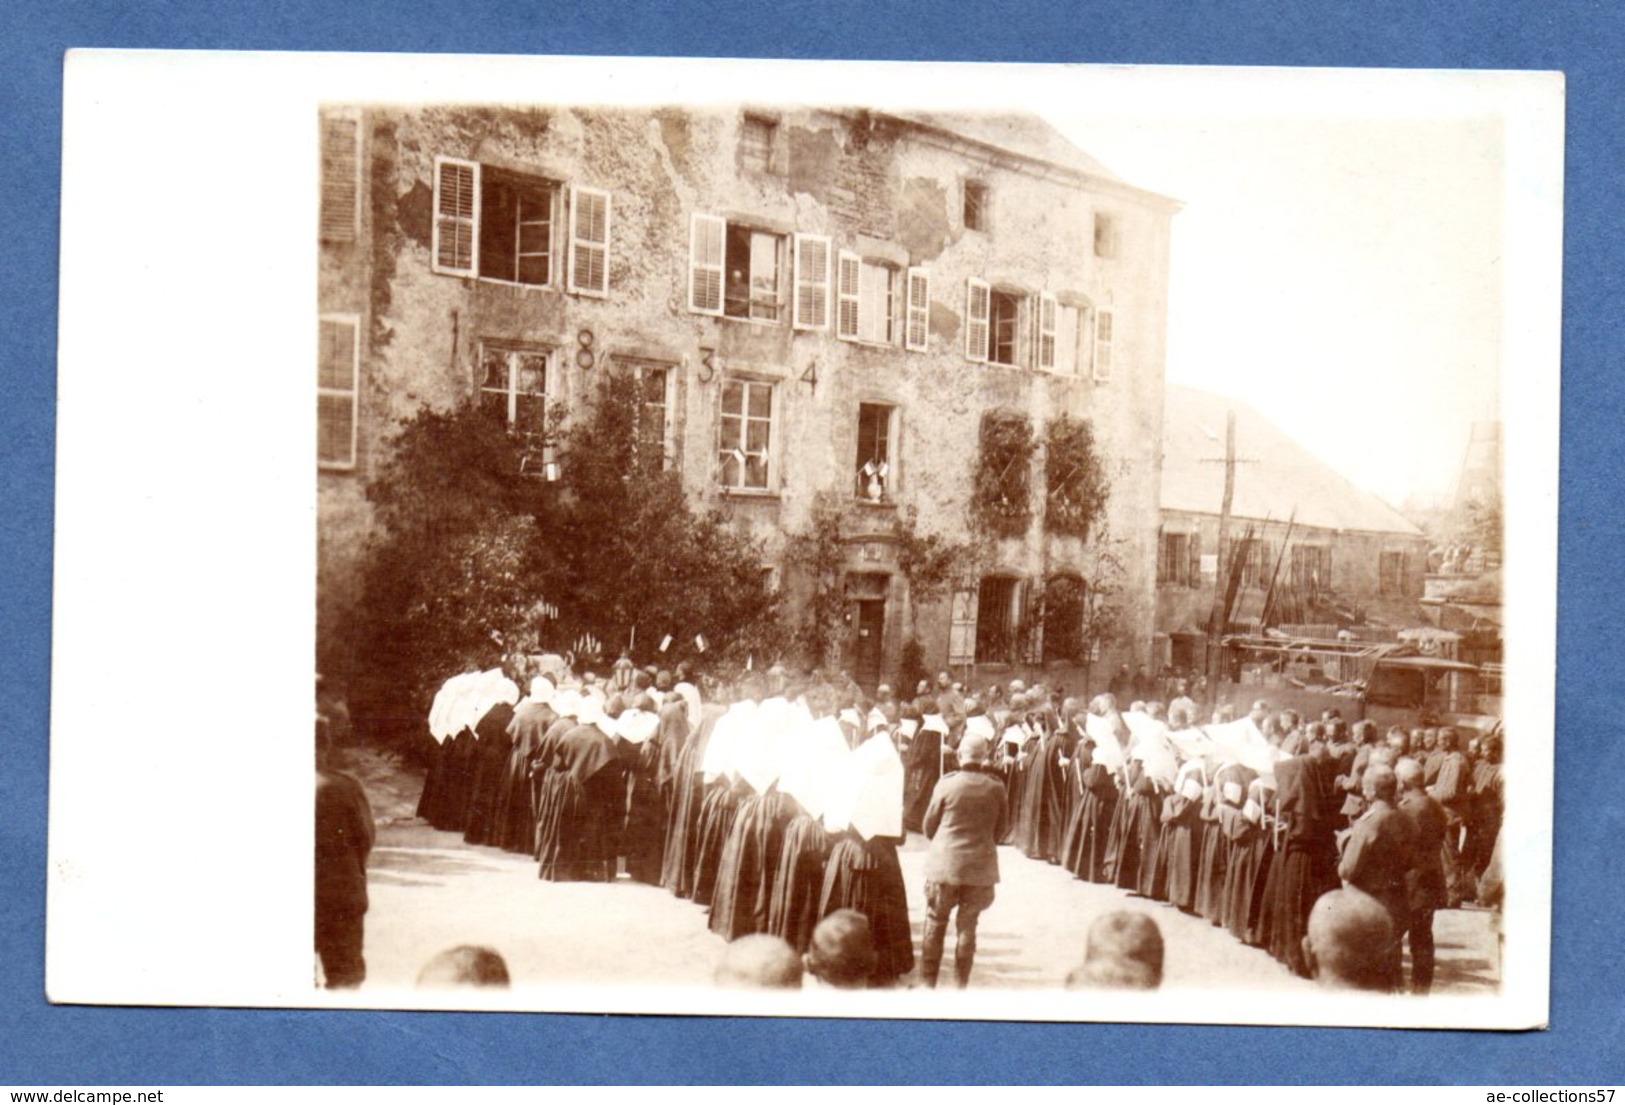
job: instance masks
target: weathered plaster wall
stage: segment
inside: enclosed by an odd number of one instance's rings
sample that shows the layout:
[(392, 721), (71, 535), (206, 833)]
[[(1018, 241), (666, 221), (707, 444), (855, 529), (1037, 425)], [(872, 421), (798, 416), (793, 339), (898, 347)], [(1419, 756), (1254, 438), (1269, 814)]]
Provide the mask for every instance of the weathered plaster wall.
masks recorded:
[[(1077, 184), (996, 165), (889, 120), (800, 111), (781, 115), (773, 172), (740, 171), (737, 112), (435, 108), (368, 111), (370, 189), (359, 257), (323, 256), (323, 293), (359, 301), (367, 318), (363, 365), (364, 445), (356, 474), (322, 478), (324, 595), (351, 577), (368, 519), (360, 489), (390, 431), (424, 404), (444, 409), (472, 391), (481, 341), (524, 342), (573, 352), (578, 330), (593, 330), (598, 354), (651, 357), (678, 365), (672, 403), (677, 463), (694, 502), (723, 508), (764, 543), (766, 560), (778, 558), (785, 533), (805, 529), (815, 494), (828, 489), (852, 502), (858, 403), (888, 403), (899, 410), (890, 497), (916, 511), (920, 530), (966, 537), (971, 474), (983, 412), (1000, 407), (1028, 413), (1037, 434), (1062, 412), (1090, 419), (1113, 472), (1108, 529), (1119, 541), (1134, 661), (1147, 661), (1153, 626), (1169, 216), (1120, 190), (1095, 194)], [(834, 246), (931, 272), (930, 349), (922, 353), (837, 341), (831, 333), (694, 314), (687, 309), (689, 221), (697, 211), (775, 231), (830, 234)], [(608, 297), (600, 298), (436, 273), (430, 263), (434, 158), (441, 154), (610, 190), (613, 198)], [(967, 277), (1032, 294), (1050, 292), (1115, 310), (1114, 376), (1096, 384), (1085, 365), (1072, 375), (966, 362), (962, 337)], [(775, 493), (761, 496), (723, 495), (714, 478), (722, 382), (732, 374), (776, 383)], [(908, 625), (906, 596), (887, 540), (893, 512), (854, 506), (858, 529), (874, 539), (853, 544), (853, 569), (892, 573), (886, 637), (887, 664), (897, 664)], [(1039, 578), (1086, 565), (1078, 541), (1045, 538), (1040, 524), (1044, 475), (1039, 452), (1030, 477), (1035, 521), (1025, 540), (1000, 542), (999, 570)], [(946, 602), (918, 611), (927, 665), (940, 668), (947, 654)], [(562, 355), (548, 389), (573, 404), (589, 393), (593, 376)], [(964, 229), (961, 183), (968, 174), (988, 186), (988, 230)], [(1115, 258), (1095, 257), (1092, 219), (1096, 207), (1113, 211), (1120, 244)]]

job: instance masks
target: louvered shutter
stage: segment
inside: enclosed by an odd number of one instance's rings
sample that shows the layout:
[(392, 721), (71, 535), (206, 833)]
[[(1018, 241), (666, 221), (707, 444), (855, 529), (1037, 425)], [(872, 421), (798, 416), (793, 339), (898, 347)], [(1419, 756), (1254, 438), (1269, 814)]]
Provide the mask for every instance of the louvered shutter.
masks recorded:
[(432, 269), (437, 272), (473, 276), (477, 266), (478, 237), (477, 230), (480, 208), (480, 166), (474, 162), (437, 156), (435, 164), (435, 215), (432, 237)]
[(321, 316), (319, 324), (318, 369), (318, 459), (320, 467), (350, 469), (355, 465), (359, 351), (359, 318), (353, 315)]
[(991, 305), (991, 288), (985, 281), (970, 276), (967, 281), (966, 335), (966, 358), (972, 362), (985, 363), (988, 358)]
[(321, 180), (321, 238), (326, 241), (352, 241), (356, 238), (358, 215), (358, 142), (359, 124), (357, 118), (342, 116), (329, 116), (322, 119)]
[(928, 350), (929, 320), (929, 275), (927, 270), (922, 268), (909, 268), (906, 277), (905, 347), (911, 351), (924, 351)]
[(1193, 532), (1189, 538), (1189, 547), (1188, 574), (1185, 581), (1188, 586), (1196, 587), (1200, 585), (1201, 575), (1200, 569), (1201, 563), (1201, 536), (1199, 532)]
[(1111, 380), (1113, 368), (1113, 311), (1106, 309), (1097, 309), (1095, 320), (1094, 363), (1094, 380), (1103, 382)]
[(607, 295), (610, 233), (611, 201), (609, 192), (584, 186), (573, 186), (571, 191), (570, 245), (568, 291), (590, 295)]
[(839, 254), (837, 276), (837, 337), (846, 340), (858, 340), (860, 331), (861, 282), (862, 264), (859, 256), (843, 251)]
[(1056, 362), (1056, 326), (1057, 302), (1054, 296), (1044, 293), (1038, 299), (1038, 365), (1039, 369), (1054, 370)]
[(692, 311), (720, 316), (723, 312), (724, 260), (726, 223), (723, 218), (697, 213), (692, 216), (689, 273), (689, 306)]
[(954, 592), (951, 600), (950, 631), (948, 663), (951, 667), (974, 663), (976, 641), (978, 592), (973, 589)]
[(793, 326), (798, 329), (827, 329), (829, 324), (829, 297), (831, 245), (829, 237), (801, 234), (795, 236)]

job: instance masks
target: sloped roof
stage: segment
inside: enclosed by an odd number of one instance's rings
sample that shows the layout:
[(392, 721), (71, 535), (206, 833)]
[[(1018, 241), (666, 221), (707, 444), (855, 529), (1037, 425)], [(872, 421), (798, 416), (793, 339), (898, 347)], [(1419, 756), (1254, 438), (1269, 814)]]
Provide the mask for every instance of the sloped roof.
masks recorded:
[(1029, 158), (1033, 158), (1102, 179), (1126, 183), (1109, 168), (1080, 149), (1047, 122), (1035, 115), (956, 112), (932, 112), (911, 111), (895, 113), (898, 117), (961, 135), (972, 140)]
[(1236, 415), (1236, 443), (1237, 463), (1232, 508), (1233, 519), (1285, 522), (1296, 513), (1296, 524), (1324, 529), (1375, 532), (1420, 538), (1421, 530), (1378, 497), (1355, 486), (1242, 401), (1211, 393), (1170, 385), (1166, 389), (1160, 505), (1163, 509), (1218, 515), (1223, 500), (1226, 413), (1233, 409)]

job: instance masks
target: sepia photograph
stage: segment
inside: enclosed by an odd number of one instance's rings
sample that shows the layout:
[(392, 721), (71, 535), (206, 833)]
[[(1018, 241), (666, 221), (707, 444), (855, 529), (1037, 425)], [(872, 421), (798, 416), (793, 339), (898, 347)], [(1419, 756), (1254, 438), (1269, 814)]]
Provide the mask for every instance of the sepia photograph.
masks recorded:
[[(248, 563), (289, 631), (233, 636), (210, 665), (275, 654), (253, 681), (285, 720), (261, 782), (277, 922), (267, 962), (182, 986), (88, 972), (105, 831), (81, 747), (85, 713), (53, 717), (52, 899), (47, 968), (53, 1000), (577, 1011), (1530, 1028), (1545, 1023), (1549, 935), (1562, 84), (1556, 75), (571, 59), (262, 58), (222, 85), (270, 118), (286, 158), (232, 201), (273, 214), (275, 256), (251, 274), (277, 367), (260, 400), (278, 445), (252, 462), (287, 532)], [(64, 188), (64, 318), (105, 296), (73, 247), (96, 240), (92, 175), (130, 59), (87, 54), (70, 64)], [(107, 367), (64, 326), (62, 387), (97, 388)], [(64, 402), (64, 557), (73, 553), (75, 411)], [(208, 424), (239, 380), (180, 413)], [(314, 813), (301, 737), (314, 712)], [(59, 567), (59, 620), (82, 608)]]

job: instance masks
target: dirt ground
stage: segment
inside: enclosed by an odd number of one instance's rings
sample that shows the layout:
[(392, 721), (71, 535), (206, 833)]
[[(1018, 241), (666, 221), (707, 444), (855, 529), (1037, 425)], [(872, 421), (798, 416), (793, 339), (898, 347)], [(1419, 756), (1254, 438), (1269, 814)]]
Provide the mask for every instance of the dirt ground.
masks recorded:
[[(614, 884), (554, 883), (538, 880), (535, 863), (522, 856), (464, 843), (458, 834), (437, 831), (413, 816), (422, 776), (387, 755), (352, 749), (347, 769), (363, 781), (380, 830), (368, 870), (371, 902), (366, 929), (368, 985), (411, 986), (422, 965), (438, 951), (461, 943), (487, 944), (503, 953), (517, 987), (528, 983), (571, 984), (708, 985), (725, 943), (707, 928), (704, 909), (661, 890), (623, 878)], [(1012, 847), (1001, 848), (998, 898), (981, 922), (972, 988), (1058, 989), (1082, 957), (1083, 937), (1093, 917), (1111, 909), (1139, 909), (1154, 916), (1166, 940), (1164, 986), (1218, 987), (1279, 993), (1310, 988), (1264, 952), (1241, 944), (1206, 921), (1114, 888), (1079, 881), (1059, 867), (1028, 859)], [(1493, 914), (1474, 910), (1452, 910), (1436, 914), (1437, 970), (1435, 993), (1490, 993), (1498, 986), (1499, 962)], [(912, 835), (900, 851), (917, 948), (923, 919), (924, 838)]]

